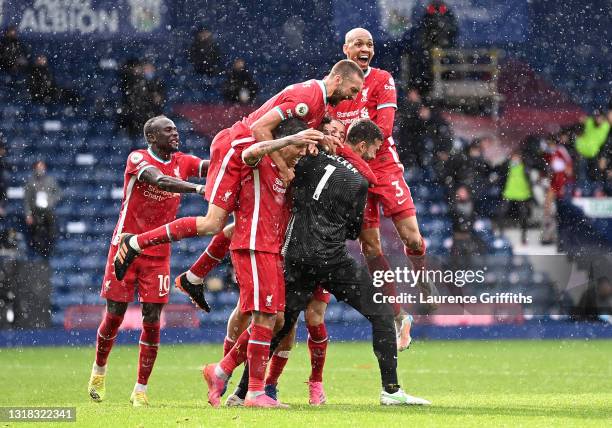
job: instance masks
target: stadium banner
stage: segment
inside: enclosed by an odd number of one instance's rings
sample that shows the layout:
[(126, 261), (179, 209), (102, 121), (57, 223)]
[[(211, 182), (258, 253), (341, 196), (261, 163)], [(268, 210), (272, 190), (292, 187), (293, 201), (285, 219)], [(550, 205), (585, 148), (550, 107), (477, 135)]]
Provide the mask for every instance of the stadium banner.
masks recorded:
[(0, 27), (5, 28), (10, 25), (15, 25), (24, 38), (97, 38), (108, 39), (121, 37), (134, 38), (148, 38), (152, 36), (167, 34), (170, 29), (171, 18), (168, 0), (0, 0)]
[[(524, 0), (448, 0), (444, 2), (457, 19), (458, 27), (458, 41), (470, 45), (486, 45), (525, 41), (529, 28), (529, 17), (528, 2)], [(429, 4), (429, 0), (366, 0), (360, 3), (359, 9), (350, 3), (334, 0), (334, 21), (337, 33), (342, 35), (351, 28), (364, 26), (372, 30), (374, 37), (392, 40), (402, 39), (411, 30), (415, 28), (425, 12), (425, 8)], [(363, 13), (370, 10), (375, 13)]]

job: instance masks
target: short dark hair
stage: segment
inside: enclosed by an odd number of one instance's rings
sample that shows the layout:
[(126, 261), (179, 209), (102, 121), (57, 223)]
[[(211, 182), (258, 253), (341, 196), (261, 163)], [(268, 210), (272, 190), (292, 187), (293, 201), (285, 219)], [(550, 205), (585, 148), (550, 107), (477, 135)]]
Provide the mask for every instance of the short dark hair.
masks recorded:
[(163, 115), (158, 115), (147, 120), (143, 127), (143, 134), (146, 142), (148, 143), (148, 139), (147, 135), (152, 133), (154, 131), (154, 127), (153, 126), (154, 122), (158, 120), (158, 119), (167, 118), (167, 116)]
[(298, 133), (299, 132), (308, 129), (307, 124), (301, 120), (297, 118), (290, 118), (280, 122), (274, 130), (273, 134), (275, 138), (281, 138)]
[(338, 62), (333, 66), (331, 70), (330, 75), (339, 75), (344, 78), (348, 78), (357, 75), (360, 79), (364, 80), (364, 74), (361, 68), (352, 60), (345, 59)]
[(329, 124), (332, 122), (332, 118), (330, 116), (326, 115), (322, 118), (319, 128), (321, 130), (322, 130), (324, 126)]
[(365, 141), (367, 145), (375, 144), (376, 140), (384, 140), (384, 136), (380, 128), (370, 119), (361, 119), (352, 123), (347, 131), (346, 140), (347, 143), (353, 145), (360, 143), (361, 141)]

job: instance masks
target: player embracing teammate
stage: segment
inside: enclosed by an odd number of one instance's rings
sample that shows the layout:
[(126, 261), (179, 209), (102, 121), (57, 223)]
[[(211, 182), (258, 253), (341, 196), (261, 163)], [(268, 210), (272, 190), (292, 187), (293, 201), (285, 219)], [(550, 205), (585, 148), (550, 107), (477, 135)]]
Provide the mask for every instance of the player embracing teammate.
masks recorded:
[[(242, 185), (238, 193), (235, 228), (230, 246), (232, 262), (236, 270), (236, 277), (240, 290), (240, 312), (251, 314), (252, 323), (238, 338), (232, 348), (219, 363), (206, 366), (203, 373), (209, 388), (208, 397), (210, 404), (216, 407), (220, 405), (220, 398), (226, 382), (236, 367), (247, 361), (250, 368), (248, 388), (244, 405), (258, 407), (282, 407), (281, 403), (265, 394), (264, 383), (274, 326), (278, 322), (282, 326), (285, 301), (284, 265), (280, 252), (289, 213), (287, 187), (281, 179), (277, 167), (266, 153), (278, 152), (289, 168), (293, 168), (297, 162), (306, 152), (305, 141), (315, 144), (323, 139), (323, 133), (310, 129), (301, 121), (284, 121), (275, 130), (276, 138), (299, 132), (300, 139), (284, 138), (269, 143), (263, 142), (255, 144), (243, 152)], [(288, 125), (293, 128), (284, 129)]]
[[(363, 118), (370, 118), (383, 132), (384, 140), (374, 159), (368, 162), (377, 179), (377, 184), (369, 189), (363, 227), (359, 237), (360, 244), (370, 272), (390, 270), (389, 264), (383, 253), (380, 234), (380, 208), (386, 217), (391, 217), (399, 236), (404, 244), (404, 251), (411, 262), (414, 270), (424, 269), (426, 247), (425, 242), (420, 234), (416, 217), (416, 212), (409, 188), (404, 179), (404, 168), (399, 159), (392, 135), (395, 112), (397, 108), (397, 95), (394, 80), (387, 71), (369, 66), (374, 54), (374, 44), (372, 36), (365, 28), (355, 28), (346, 33), (343, 51), (347, 58), (357, 63), (364, 73), (365, 79), (361, 92), (355, 99), (344, 101), (329, 109), (332, 116), (346, 125)], [(398, 304), (393, 304), (399, 351), (407, 349), (411, 342), (410, 331), (412, 319)], [(386, 282), (382, 287), (386, 295), (396, 295), (396, 283)]]

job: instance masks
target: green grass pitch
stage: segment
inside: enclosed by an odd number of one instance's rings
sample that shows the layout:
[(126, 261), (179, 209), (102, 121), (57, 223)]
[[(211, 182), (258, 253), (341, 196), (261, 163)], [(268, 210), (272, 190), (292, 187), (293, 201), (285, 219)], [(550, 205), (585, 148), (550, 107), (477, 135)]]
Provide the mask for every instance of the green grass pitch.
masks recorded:
[[(432, 400), (433, 405), (427, 408), (407, 407), (383, 407), (378, 404), (380, 388), (376, 361), (368, 343), (330, 343), (324, 380), (329, 403), (321, 408), (308, 407), (305, 381), (309, 371), (307, 349), (304, 344), (297, 344), (279, 386), (281, 399), (292, 406), (287, 410), (268, 409), (262, 410), (227, 408), (214, 409), (207, 405), (200, 370), (201, 364), (217, 361), (222, 351), (220, 345), (162, 345), (149, 385), (150, 408), (132, 409), (128, 400), (135, 380), (137, 361), (137, 346), (116, 346), (110, 357), (107, 381), (107, 400), (102, 403), (90, 402), (86, 389), (94, 352), (93, 347), (79, 348), (64, 347), (50, 348), (0, 349), (0, 406), (77, 406), (77, 426), (123, 427), (198, 426), (214, 427), (253, 426), (278, 427), (370, 426), (374, 427), (477, 426), (481, 428), (495, 426), (612, 426), (612, 341), (471, 341), (415, 342), (411, 349), (399, 355), (400, 380), (406, 392)], [(28, 424), (19, 423), (11, 426), (23, 427)]]

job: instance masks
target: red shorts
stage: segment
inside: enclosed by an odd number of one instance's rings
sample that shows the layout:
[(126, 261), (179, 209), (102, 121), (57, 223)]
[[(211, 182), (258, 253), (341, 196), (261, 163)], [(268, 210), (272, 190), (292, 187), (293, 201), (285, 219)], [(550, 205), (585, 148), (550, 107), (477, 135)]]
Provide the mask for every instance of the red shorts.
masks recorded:
[(236, 278), (240, 291), (240, 312), (245, 313), (256, 311), (274, 314), (278, 312), (283, 312), (285, 308), (285, 294), (284, 263), (281, 254), (249, 250), (231, 250), (231, 258), (236, 274)]
[(312, 299), (315, 300), (328, 304), (329, 304), (331, 298), (331, 294), (321, 286), (319, 284), (315, 289), (313, 293)]
[(378, 228), (380, 225), (380, 205), (382, 205), (383, 213), (385, 217), (393, 217), (394, 220), (399, 220), (416, 215), (416, 211), (410, 190), (404, 179), (402, 170), (398, 167), (394, 166), (392, 171), (387, 171), (383, 172), (375, 171), (378, 181), (377, 185), (369, 189), (366, 205), (364, 213), (363, 229)]
[(170, 287), (170, 257), (154, 257), (143, 255), (136, 258), (129, 268), (126, 275), (122, 281), (118, 281), (115, 276), (113, 262), (118, 246), (112, 245), (109, 251), (101, 292), (100, 294), (103, 298), (119, 302), (133, 302), (135, 290), (137, 288), (140, 302), (149, 303), (167, 303), (169, 299)]
[(251, 136), (231, 141), (230, 129), (224, 129), (216, 135), (211, 144), (210, 165), (207, 174), (205, 192), (205, 196), (209, 203), (214, 204), (229, 212), (234, 211), (236, 204), (236, 199), (240, 189), (241, 171), (243, 164), (241, 157), (243, 149), (256, 140)]

